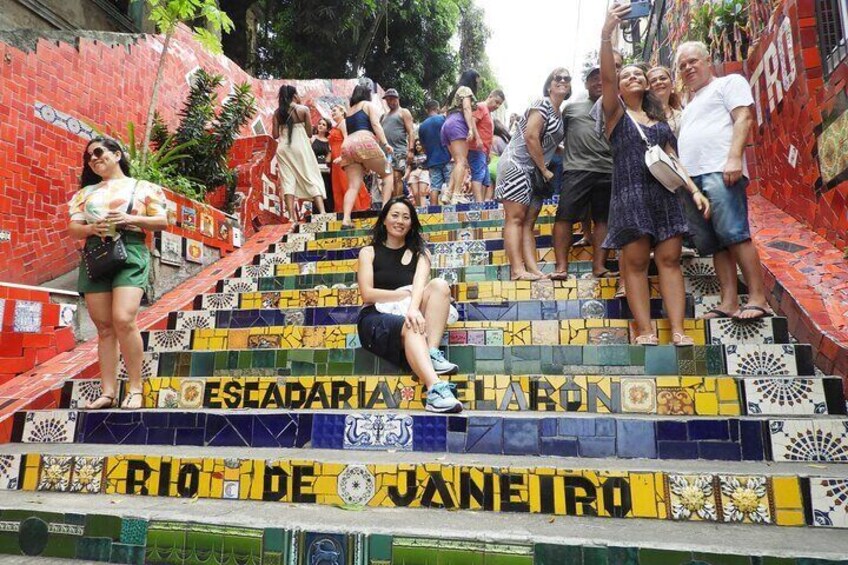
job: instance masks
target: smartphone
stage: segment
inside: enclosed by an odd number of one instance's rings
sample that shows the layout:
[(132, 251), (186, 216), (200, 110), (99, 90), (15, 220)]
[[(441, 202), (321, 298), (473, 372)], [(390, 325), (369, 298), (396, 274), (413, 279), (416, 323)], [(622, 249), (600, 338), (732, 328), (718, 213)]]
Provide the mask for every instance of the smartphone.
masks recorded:
[(651, 6), (651, 2), (646, 0), (647, 1), (635, 1), (630, 3), (630, 11), (621, 18), (624, 20), (632, 20), (650, 16)]

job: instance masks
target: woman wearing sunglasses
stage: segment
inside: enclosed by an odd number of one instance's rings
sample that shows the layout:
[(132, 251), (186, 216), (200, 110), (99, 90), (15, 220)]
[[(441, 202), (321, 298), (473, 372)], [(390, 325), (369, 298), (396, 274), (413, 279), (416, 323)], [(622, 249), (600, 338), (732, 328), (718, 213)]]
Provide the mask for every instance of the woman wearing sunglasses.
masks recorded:
[(158, 231), (167, 227), (166, 200), (161, 187), (129, 177), (129, 160), (119, 144), (112, 139), (94, 138), (87, 144), (83, 157), (83, 171), (81, 177), (81, 188), (69, 202), (70, 221), (69, 232), (72, 238), (85, 241), (86, 247), (96, 246), (102, 239), (120, 234), (127, 251), (127, 259), (120, 270), (110, 277), (92, 280), (81, 263), (79, 271), (78, 290), (85, 298), (87, 308), (98, 334), (98, 353), (101, 371), (101, 395), (86, 407), (91, 410), (117, 407), (119, 349), (123, 356), (128, 378), (127, 393), (121, 405), (125, 410), (142, 408), (142, 379), (143, 343), (136, 319), (141, 300), (148, 286), (150, 255), (145, 243), (145, 231)]
[(513, 280), (538, 280), (545, 277), (538, 267), (534, 228), (543, 200), (552, 195), (545, 193), (544, 186), (552, 181), (554, 174), (547, 166), (565, 135), (560, 106), (571, 96), (571, 76), (566, 68), (557, 68), (546, 79), (543, 90), (543, 97), (532, 103), (524, 115), (519, 118), (515, 134), (501, 155), (498, 164), (495, 198), (503, 202), (505, 212), (504, 235), (504, 244)]

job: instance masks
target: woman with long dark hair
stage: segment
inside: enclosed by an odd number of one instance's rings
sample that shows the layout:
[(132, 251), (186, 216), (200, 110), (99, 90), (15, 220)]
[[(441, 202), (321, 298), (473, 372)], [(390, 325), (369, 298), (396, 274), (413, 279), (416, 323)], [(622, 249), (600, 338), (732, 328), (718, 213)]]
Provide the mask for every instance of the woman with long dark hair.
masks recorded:
[(389, 145), (380, 122), (381, 110), (371, 102), (372, 94), (370, 87), (366, 84), (360, 84), (355, 87), (350, 99), (350, 107), (346, 110), (345, 127), (345, 138), (342, 145), (339, 163), (343, 168), (348, 178), (348, 186), (344, 196), (342, 229), (353, 228), (351, 215), (366, 169), (374, 172), (381, 178), (383, 203), (389, 202), (393, 189), (393, 172), (386, 156), (392, 154), (393, 150)]
[[(339, 104), (332, 106), (330, 111), (332, 119), (335, 123), (328, 135), (330, 151), (327, 157), (331, 168), (332, 191), (335, 205), (334, 212), (342, 211), (345, 194), (348, 188), (348, 178), (340, 164), (341, 149), (345, 138), (345, 107)], [(370, 193), (364, 183), (360, 184), (352, 211), (362, 211), (370, 209), (371, 203)]]
[[(680, 261), (683, 235), (687, 233), (687, 225), (679, 196), (668, 190), (654, 178), (644, 163), (647, 144), (643, 141), (642, 133), (647, 137), (648, 143), (662, 147), (671, 155), (675, 154), (676, 139), (667, 122), (663, 104), (649, 91), (646, 67), (634, 64), (624, 66), (617, 77), (611, 38), (622, 18), (631, 8), (628, 4), (612, 5), (603, 28), (600, 53), (601, 76), (603, 85), (602, 107), (604, 132), (610, 141), (614, 158), (614, 170), (607, 236), (602, 247), (608, 249), (621, 249), (627, 300), (635, 322), (637, 335), (634, 341), (637, 345), (657, 345), (658, 339), (651, 324), (649, 298), (648, 268), (652, 246), (660, 281), (660, 290), (672, 332), (672, 344), (679, 346), (693, 346), (693, 339), (684, 333), (685, 291)], [(699, 210), (709, 217), (709, 202), (690, 180), (681, 190), (690, 191)]]
[(150, 254), (145, 244), (145, 231), (158, 231), (167, 228), (166, 199), (160, 186), (130, 178), (130, 165), (127, 154), (117, 142), (111, 139), (98, 137), (89, 141), (83, 154), (83, 169), (79, 189), (69, 203), (69, 235), (76, 240), (84, 240), (87, 248), (98, 245), (105, 238), (120, 235), (128, 254), (123, 266), (111, 276), (92, 280), (81, 263), (78, 278), (78, 290), (85, 298), (87, 309), (98, 333), (98, 352), (101, 374), (101, 395), (85, 408), (91, 409), (114, 408), (117, 404), (119, 350), (123, 357), (128, 377), (127, 393), (121, 405), (125, 410), (142, 408), (142, 380), (143, 342), (136, 320), (142, 298), (149, 285)]
[(336, 211), (336, 206), (340, 207), (340, 203), (336, 205), (333, 193), (331, 181), (330, 161), (329, 157), (330, 153), (329, 133), (331, 128), (329, 119), (321, 117), (316, 123), (313, 129), (313, 135), (311, 141), (312, 150), (316, 157), (324, 184), (325, 191), (325, 210), (330, 211)]
[(674, 83), (673, 76), (669, 68), (661, 65), (653, 66), (648, 72), (647, 76), (649, 87), (654, 96), (659, 100), (662, 105), (665, 114), (666, 120), (675, 136), (679, 134), (683, 108), (680, 96), (675, 88)]
[(430, 255), (421, 233), (421, 226), (414, 206), (402, 197), (396, 197), (386, 203), (372, 230), (372, 244), (360, 250), (357, 281), (364, 305), (358, 317), (358, 334), (362, 345), (365, 349), (399, 367), (410, 370), (427, 388), (426, 410), (434, 412), (460, 412), (463, 406), (454, 396), (450, 383), (440, 380), (438, 375), (456, 373), (458, 366), (446, 360), (439, 347), (446, 325), (450, 308), (450, 287), (442, 277), (430, 280), (431, 264)]
[(272, 135), (278, 142), (276, 155), (279, 181), (283, 189), (286, 205), (291, 221), (296, 223), (298, 220), (296, 199), (312, 200), (319, 213), (325, 213), (324, 202), (326, 193), (316, 157), (310, 143), (312, 127), (309, 107), (303, 105), (295, 87), (291, 85), (282, 85), (278, 94), (278, 107), (273, 116)]
[(458, 83), (451, 92), (445, 104), (447, 117), (441, 131), (441, 144), (449, 149), (453, 162), (453, 167), (450, 178), (450, 182), (440, 195), (441, 204), (450, 204), (453, 194), (460, 194), (469, 169), (468, 162), (468, 156), (469, 146), (475, 145), (478, 137), (473, 111), (476, 105), (476, 95), (482, 79), (478, 72), (472, 68), (462, 73)]

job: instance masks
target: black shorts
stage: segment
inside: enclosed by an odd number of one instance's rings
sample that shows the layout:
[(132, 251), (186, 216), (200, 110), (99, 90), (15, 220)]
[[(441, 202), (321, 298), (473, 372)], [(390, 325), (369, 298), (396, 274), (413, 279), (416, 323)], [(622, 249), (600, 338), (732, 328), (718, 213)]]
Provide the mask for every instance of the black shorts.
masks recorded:
[(375, 355), (389, 362), (406, 371), (410, 370), (405, 354), (403, 345), (402, 334), (405, 318), (401, 316), (378, 312), (374, 306), (365, 306), (360, 312), (357, 323), (358, 335), (363, 348)]
[(594, 222), (606, 223), (608, 219), (611, 194), (611, 174), (588, 171), (565, 171), (555, 220), (574, 223), (582, 221), (586, 216), (587, 212), (591, 212), (591, 217)]

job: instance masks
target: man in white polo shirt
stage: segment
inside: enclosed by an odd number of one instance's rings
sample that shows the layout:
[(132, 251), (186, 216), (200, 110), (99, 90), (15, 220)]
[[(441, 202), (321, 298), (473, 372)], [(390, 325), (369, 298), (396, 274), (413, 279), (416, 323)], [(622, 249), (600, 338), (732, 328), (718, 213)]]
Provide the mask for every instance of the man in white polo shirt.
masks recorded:
[[(754, 103), (749, 85), (743, 76), (734, 74), (718, 78), (712, 75), (708, 48), (701, 42), (686, 42), (677, 49), (676, 60), (677, 72), (693, 95), (683, 112), (678, 147), (681, 161), (697, 186), (710, 199), (711, 217), (707, 221), (697, 209), (688, 193), (681, 195), (694, 242), (701, 255), (713, 255), (715, 268), (721, 284), (721, 303), (707, 314), (706, 318), (756, 319), (771, 315), (766, 299), (759, 255), (750, 237), (746, 189), (750, 181), (743, 151), (753, 120), (751, 107)], [(749, 293), (748, 303), (740, 309), (738, 302), (736, 266), (737, 262), (741, 268)]]

